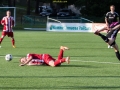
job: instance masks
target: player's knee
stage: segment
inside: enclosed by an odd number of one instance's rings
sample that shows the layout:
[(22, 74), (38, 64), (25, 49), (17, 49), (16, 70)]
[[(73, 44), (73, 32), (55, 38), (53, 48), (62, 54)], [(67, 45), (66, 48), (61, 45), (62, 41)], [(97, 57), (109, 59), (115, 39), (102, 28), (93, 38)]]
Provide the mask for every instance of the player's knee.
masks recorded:
[(2, 38), (4, 38), (3, 34), (1, 37)]
[(105, 41), (107, 44), (109, 41), (109, 39), (107, 37)]
[(110, 44), (110, 46), (114, 46), (116, 44), (115, 40), (114, 42)]
[(56, 67), (56, 65), (54, 64), (52, 64), (49, 66)]
[(52, 67), (56, 67), (54, 64)]
[(55, 66), (54, 61), (50, 61), (49, 64), (50, 66), (55, 67), (56, 65)]

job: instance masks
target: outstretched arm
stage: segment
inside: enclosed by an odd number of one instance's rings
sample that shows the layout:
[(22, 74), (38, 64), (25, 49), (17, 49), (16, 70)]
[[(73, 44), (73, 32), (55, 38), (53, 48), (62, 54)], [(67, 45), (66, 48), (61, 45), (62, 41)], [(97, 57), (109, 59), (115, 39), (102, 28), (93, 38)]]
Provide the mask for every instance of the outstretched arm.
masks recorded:
[(32, 56), (28, 57), (30, 58), (27, 58), (26, 62), (25, 62), (22, 64), (19, 65), (22, 66), (26, 65), (32, 60)]
[(1, 21), (1, 24), (4, 25), (5, 24), (5, 20), (4, 17)]
[(109, 29), (109, 24), (106, 16), (105, 18), (105, 22), (108, 29)]
[(32, 63), (30, 62), (26, 65), (31, 66), (39, 66), (44, 64), (39, 62), (40, 63)]
[(110, 30), (115, 30), (120, 28), (120, 24), (116, 26), (113, 28), (108, 29)]

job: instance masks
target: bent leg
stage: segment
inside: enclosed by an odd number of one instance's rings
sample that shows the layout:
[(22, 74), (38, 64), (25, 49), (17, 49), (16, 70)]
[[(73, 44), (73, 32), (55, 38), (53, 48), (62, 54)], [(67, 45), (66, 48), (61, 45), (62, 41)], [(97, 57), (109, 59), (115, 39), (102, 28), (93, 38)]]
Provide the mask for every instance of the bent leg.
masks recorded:
[(8, 37), (11, 37), (11, 40), (13, 48), (15, 48), (15, 41), (13, 32), (9, 32), (8, 35)]
[(113, 46), (116, 56), (120, 62), (120, 55), (118, 46), (115, 42), (115, 46), (114, 44)]
[(54, 60), (49, 61), (48, 65), (53, 66), (51, 67), (55, 67), (61, 65), (61, 63), (67, 62), (69, 65), (70, 59), (70, 57), (65, 57), (67, 58), (63, 58), (58, 60), (52, 61)]
[(103, 27), (103, 28), (97, 31), (101, 32), (107, 30), (107, 27)]
[(99, 35), (107, 44), (109, 41), (108, 37), (107, 37), (104, 35), (100, 33), (99, 34)]
[(97, 32), (93, 33), (101, 37), (106, 43), (110, 45), (115, 41), (117, 34), (119, 30), (116, 30), (115, 33), (113, 31), (113, 35), (112, 33), (111, 38), (109, 38), (106, 36), (100, 33), (98, 32), (100, 31), (95, 31)]
[(1, 44), (5, 36), (3, 34), (0, 39), (0, 44)]
[(58, 60), (63, 58), (63, 55), (64, 51), (70, 49), (68, 47), (62, 46), (60, 47), (60, 51), (58, 55)]
[(12, 36), (11, 38), (11, 40), (13, 47), (15, 44), (15, 40)]
[(7, 34), (7, 32), (2, 32), (2, 34), (0, 40), (0, 44), (1, 44), (4, 38)]
[[(102, 35), (103, 34), (97, 33), (97, 35), (99, 35), (107, 44), (109, 44), (110, 46), (113, 46), (114, 49), (115, 50), (116, 57), (119, 59), (120, 62), (120, 53), (119, 53), (119, 48), (118, 48), (118, 45), (115, 43), (115, 39), (117, 34), (115, 34), (115, 36), (113, 36), (114, 38), (108, 38), (106, 36)], [(96, 33), (95, 33), (96, 34)]]
[(61, 48), (58, 56), (58, 60), (63, 58), (63, 54), (64, 52)]

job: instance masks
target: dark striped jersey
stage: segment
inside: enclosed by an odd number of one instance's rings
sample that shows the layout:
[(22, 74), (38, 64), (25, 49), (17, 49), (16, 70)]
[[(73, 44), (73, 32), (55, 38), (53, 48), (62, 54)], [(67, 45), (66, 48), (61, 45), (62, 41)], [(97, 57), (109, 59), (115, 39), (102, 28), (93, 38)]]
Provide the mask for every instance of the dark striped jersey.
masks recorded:
[(111, 24), (113, 22), (117, 22), (118, 20), (117, 19), (119, 18), (119, 14), (115, 12), (114, 13), (108, 12), (105, 17), (106, 18), (107, 18), (108, 23)]

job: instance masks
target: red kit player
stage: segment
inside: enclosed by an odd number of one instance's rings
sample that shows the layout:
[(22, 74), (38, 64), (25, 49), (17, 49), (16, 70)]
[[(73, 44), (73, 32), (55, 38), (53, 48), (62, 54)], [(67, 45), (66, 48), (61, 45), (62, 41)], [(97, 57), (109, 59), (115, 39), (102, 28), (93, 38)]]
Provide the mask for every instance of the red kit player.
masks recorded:
[(61, 63), (66, 62), (69, 64), (70, 60), (70, 57), (63, 58), (63, 55), (64, 51), (70, 49), (68, 47), (62, 46), (60, 48), (60, 52), (57, 59), (54, 58), (48, 54), (27, 54), (27, 57), (24, 57), (20, 59), (20, 66), (29, 65), (29, 66), (32, 65), (30, 66), (34, 65), (38, 66), (44, 64), (54, 67), (61, 65)]
[(0, 39), (0, 43), (1, 45), (2, 41), (6, 35), (9, 37), (11, 37), (12, 41), (12, 45), (14, 49), (15, 47), (15, 42), (12, 28), (14, 25), (14, 20), (12, 16), (11, 17), (11, 13), (12, 12), (8, 11), (6, 13), (7, 16), (3, 17), (2, 21), (1, 19), (1, 24), (3, 25), (3, 29), (2, 34)]

